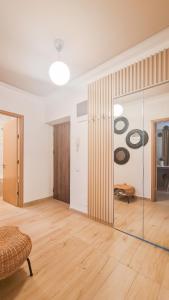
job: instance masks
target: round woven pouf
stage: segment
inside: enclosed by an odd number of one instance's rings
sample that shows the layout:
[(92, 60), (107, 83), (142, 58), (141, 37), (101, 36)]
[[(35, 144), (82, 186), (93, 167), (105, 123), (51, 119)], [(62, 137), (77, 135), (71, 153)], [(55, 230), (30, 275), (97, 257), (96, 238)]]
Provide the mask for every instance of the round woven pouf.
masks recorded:
[(0, 227), (0, 279), (2, 279), (6, 278), (16, 272), (21, 265), (27, 260), (31, 276), (33, 275), (32, 272), (29, 258), (28, 258), (31, 251), (32, 245), (32, 244), (31, 240), (29, 236), (21, 232), (20, 231), (18, 227), (8, 226), (3, 226), (5, 227)]

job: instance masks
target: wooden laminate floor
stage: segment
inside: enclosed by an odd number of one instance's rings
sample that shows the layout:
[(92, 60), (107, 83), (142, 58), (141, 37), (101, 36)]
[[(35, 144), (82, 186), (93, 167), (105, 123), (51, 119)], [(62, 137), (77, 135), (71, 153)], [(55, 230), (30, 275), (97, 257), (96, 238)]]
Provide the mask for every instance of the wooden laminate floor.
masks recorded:
[(31, 278), (28, 275), (28, 270), (26, 262), (14, 275), (7, 279), (0, 281), (0, 300), (47, 300), (52, 299), (73, 300), (77, 299), (84, 300), (118, 300), (125, 299), (149, 300), (154, 299), (165, 300), (169, 300), (169, 253), (126, 235), (115, 230), (110, 227), (97, 223), (80, 214), (69, 210), (67, 206), (52, 199), (32, 206), (21, 209), (13, 207), (1, 201), (0, 204), (0, 225), (18, 225), (22, 230), (31, 236), (33, 243), (33, 248), (30, 256), (35, 277)]
[(160, 201), (151, 202), (153, 201), (147, 199), (143, 201), (140, 197), (137, 199), (133, 200), (128, 204), (126, 200), (121, 200), (115, 199), (114, 203), (115, 219), (115, 227), (119, 229), (134, 235), (144, 238), (149, 241), (169, 249), (169, 199), (165, 199)]

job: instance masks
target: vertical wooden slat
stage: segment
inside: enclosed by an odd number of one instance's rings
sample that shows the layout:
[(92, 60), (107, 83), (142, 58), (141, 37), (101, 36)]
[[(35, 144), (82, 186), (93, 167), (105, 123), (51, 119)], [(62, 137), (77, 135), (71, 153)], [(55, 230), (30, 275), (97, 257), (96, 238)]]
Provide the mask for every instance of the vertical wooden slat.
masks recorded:
[(94, 185), (93, 187), (94, 193), (93, 197), (94, 215), (97, 220), (97, 215), (96, 198), (96, 191), (97, 187), (96, 178), (97, 175), (96, 170), (96, 142), (97, 144), (96, 135), (96, 100), (98, 91), (97, 86), (98, 86), (98, 82), (96, 81), (94, 85), (94, 93), (93, 98), (94, 96), (94, 125), (93, 132), (94, 136), (93, 139), (94, 143), (93, 147), (94, 151), (93, 155), (94, 157), (93, 156), (94, 168)]
[[(96, 104), (98, 93), (98, 87), (99, 85), (97, 80), (95, 83), (94, 100), (94, 153), (95, 157), (94, 162), (94, 213), (96, 217), (97, 215), (97, 208), (98, 208), (96, 204), (97, 190), (97, 167), (96, 163), (97, 159), (97, 144), (96, 146), (97, 140), (97, 108)], [(96, 219), (97, 221), (97, 218)]]
[[(89, 85), (88, 88), (88, 99), (90, 99), (90, 105), (88, 105), (88, 140), (91, 141), (92, 132), (91, 119), (91, 108), (92, 104), (91, 97), (91, 85)], [(88, 185), (89, 187), (89, 182), (91, 182), (92, 178), (92, 173), (91, 175), (92, 170), (91, 166), (92, 160), (92, 142), (88, 143), (88, 164), (90, 167), (90, 173), (88, 173)], [(91, 192), (92, 190), (88, 188), (88, 213), (90, 217), (91, 215), (91, 198), (92, 200)]]
[(101, 172), (102, 174), (102, 183), (104, 183), (102, 187), (102, 203), (101, 210), (102, 208), (101, 215), (101, 219), (104, 223), (105, 221), (105, 214), (104, 216), (105, 210), (104, 212), (105, 204), (105, 192), (106, 188), (105, 181), (105, 146), (106, 148), (105, 141), (105, 132), (106, 128), (105, 119), (105, 106), (106, 104), (104, 92), (105, 86), (105, 82), (106, 78), (102, 78), (104, 79), (101, 82), (101, 86), (102, 104), (101, 106), (102, 110), (101, 117), (101, 121), (103, 125), (102, 136), (102, 145), (103, 143), (102, 150), (102, 160), (103, 160)]
[(123, 93), (123, 80), (122, 82), (123, 76), (123, 70), (120, 70), (119, 73), (119, 92), (121, 96)]
[(162, 82), (162, 52), (160, 52), (160, 54), (159, 52), (157, 56), (158, 64), (158, 68), (157, 72), (158, 76), (157, 74), (158, 78), (157, 76), (157, 82), (160, 83)]
[[(105, 116), (105, 104), (106, 106), (105, 96), (104, 91), (105, 93), (105, 84), (106, 78), (103, 78), (102, 82), (101, 80), (101, 96), (102, 102), (101, 109), (102, 107), (101, 117), (101, 121), (103, 125), (102, 136), (102, 158), (103, 162), (101, 171), (102, 175), (102, 183), (106, 182), (105, 181), (105, 146), (106, 148), (105, 141), (105, 133), (106, 129)], [(102, 219), (105, 223), (105, 196), (106, 186), (105, 183), (102, 187), (102, 196), (101, 201), (102, 199), (101, 211), (101, 221)]]
[(113, 92), (113, 97), (115, 98), (117, 96), (116, 93), (117, 92), (116, 89), (116, 73), (115, 73), (113, 74), (112, 75), (112, 80), (114, 88), (112, 92)]
[(162, 81), (168, 80), (167, 79), (167, 77), (166, 74), (167, 76), (166, 71), (167, 70), (166, 66), (167, 68), (166, 63), (166, 51), (165, 49), (162, 53)]
[(144, 60), (142, 60), (140, 66), (141, 70), (140, 71), (141, 77), (140, 80), (141, 78), (140, 87), (142, 90), (144, 87)]
[[(126, 72), (126, 80), (127, 78), (126, 83), (126, 90), (128, 94), (130, 91), (130, 75), (129, 71), (130, 71), (129, 67), (127, 67)], [(118, 96), (118, 95), (117, 94), (117, 96)]]
[(113, 102), (112, 91), (113, 87), (112, 86), (112, 76), (110, 75), (108, 79), (108, 91), (109, 89), (107, 100), (108, 98), (108, 158), (107, 162), (108, 176), (108, 216), (109, 214), (108, 222), (109, 224), (113, 224), (113, 208), (112, 187), (113, 180), (112, 175), (113, 162), (112, 159), (112, 151), (113, 147), (112, 142), (112, 135), (113, 137), (112, 130), (112, 119), (113, 121), (112, 114), (112, 106)]
[(148, 60), (150, 61), (148, 61), (148, 65), (149, 79), (149, 86), (152, 86), (153, 82), (153, 60), (151, 55)]
[(139, 90), (140, 88), (140, 62), (136, 64), (136, 70), (137, 76), (136, 74), (137, 80), (136, 89)]
[(115, 81), (115, 88), (114, 93), (115, 91), (115, 97), (119, 96), (118, 95), (118, 73), (117, 71), (114, 75), (115, 79), (114, 77)]
[(169, 80), (169, 49), (166, 49), (154, 55), (153, 55), (125, 68), (118, 71), (113, 74), (113, 87), (114, 85), (113, 96), (118, 97), (141, 90), (145, 88), (160, 84)]
[[(110, 212), (112, 199), (110, 199), (112, 192), (112, 183), (111, 172), (112, 166), (110, 165), (112, 149), (111, 140), (112, 131), (111, 124), (111, 115), (112, 95), (112, 91), (110, 91), (112, 84), (112, 77), (111, 75), (92, 83), (89, 87), (89, 94), (88, 92), (89, 100), (89, 153), (89, 179), (88, 183), (89, 187), (88, 198), (89, 196), (88, 204), (88, 208), (89, 216), (95, 220), (107, 223), (112, 223), (113, 211)], [(94, 116), (94, 121), (91, 120), (92, 111)]]
[(92, 207), (91, 216), (92, 216), (95, 209), (94, 203), (95, 199), (94, 201), (95, 193), (94, 195), (95, 176), (95, 168), (94, 157), (95, 153), (94, 144), (95, 146), (94, 136), (95, 120), (94, 102), (95, 86), (96, 85), (93, 85), (92, 90), (92, 153), (93, 151), (92, 160), (92, 170), (93, 174), (91, 175), (93, 175), (92, 182)]
[(148, 64), (149, 62), (148, 58), (145, 59), (144, 70), (144, 87), (149, 86), (149, 68)]
[(133, 66), (133, 89), (136, 90), (137, 88), (137, 77), (136, 66), (136, 62)]
[(117, 92), (120, 96), (120, 71), (118, 71), (117, 74), (117, 85), (118, 89)]
[[(105, 148), (105, 153), (106, 165), (108, 165), (109, 161), (109, 151), (108, 147), (109, 137), (109, 105), (108, 101), (104, 101), (106, 102), (105, 109), (105, 143), (106, 147)], [(109, 199), (109, 192), (108, 194), (109, 187), (107, 183), (106, 185), (106, 182), (108, 183), (109, 181), (109, 170), (107, 167), (105, 170), (105, 186), (106, 186), (105, 191), (105, 199)], [(109, 99), (109, 82), (108, 77), (105, 83), (105, 98), (106, 100)], [(109, 220), (108, 207), (109, 207), (108, 202), (109, 201), (105, 201), (105, 208), (104, 215), (105, 221), (108, 220)]]
[[(106, 87), (107, 77), (105, 77), (103, 83), (103, 96), (104, 100), (103, 113), (103, 119), (102, 117), (103, 123), (103, 143), (104, 161), (104, 165), (107, 166), (106, 161), (106, 147), (107, 149), (106, 140), (107, 129), (106, 122), (106, 108), (107, 104), (106, 91)], [(103, 199), (104, 204), (103, 207), (103, 214), (102, 216), (105, 223), (106, 221), (105, 213), (106, 203), (106, 192), (107, 188), (106, 179), (106, 169), (104, 166), (103, 173), (103, 187), (104, 185), (103, 196), (104, 194)]]
[[(124, 68), (123, 71), (123, 83), (122, 81), (123, 85), (123, 95), (126, 94), (126, 81), (125, 83), (126, 77), (126, 68)], [(114, 81), (113, 79), (112, 84), (112, 86), (115, 86)], [(114, 88), (113, 90), (113, 99), (114, 97)]]
[(90, 188), (88, 190), (88, 202), (89, 216), (92, 216), (93, 208), (93, 204), (94, 198), (93, 194), (94, 176), (94, 163), (93, 156), (94, 158), (93, 139), (94, 126), (93, 115), (94, 114), (93, 107), (94, 107), (93, 105), (94, 85), (91, 85), (89, 86), (88, 99), (90, 99), (90, 105), (88, 105), (89, 115), (89, 122), (88, 137), (90, 142), (88, 144), (89, 149), (88, 153), (89, 161), (89, 165), (90, 171), (88, 177), (88, 186), (90, 186)]
[(153, 73), (153, 85), (156, 85), (157, 83), (157, 72), (158, 68), (157, 55), (153, 55), (153, 70), (154, 68)]
[(166, 73), (167, 79), (165, 80), (169, 80), (169, 49), (167, 49), (166, 58), (166, 69), (167, 67)]
[[(100, 89), (100, 82), (99, 85), (99, 90), (97, 102), (98, 108), (97, 123), (98, 121), (98, 138), (97, 142), (98, 154), (98, 170), (100, 170), (101, 163), (100, 156), (100, 147), (101, 143), (100, 134), (101, 128), (100, 109), (101, 98)], [(100, 194), (101, 180), (100, 172), (99, 171), (97, 175), (98, 177), (97, 185), (98, 193), (97, 200), (99, 204), (100, 207), (101, 205), (101, 198)], [(100, 219), (100, 216), (99, 217)]]
[[(98, 145), (97, 143), (98, 151), (98, 170), (100, 170), (101, 164), (101, 157), (100, 159), (101, 155), (101, 99), (100, 86), (99, 89), (99, 95), (97, 104), (98, 106)], [(98, 199), (97, 199), (99, 202), (101, 206), (101, 175), (99, 171), (98, 174), (98, 187), (97, 185), (98, 191)]]
[(132, 65), (130, 66), (129, 67), (129, 91), (133, 89), (133, 75), (132, 77), (133, 73), (132, 74), (133, 70)]

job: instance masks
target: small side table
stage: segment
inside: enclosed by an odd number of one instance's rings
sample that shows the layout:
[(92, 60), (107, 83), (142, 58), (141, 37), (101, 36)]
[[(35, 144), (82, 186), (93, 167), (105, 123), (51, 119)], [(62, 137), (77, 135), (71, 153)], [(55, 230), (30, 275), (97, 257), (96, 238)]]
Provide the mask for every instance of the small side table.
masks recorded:
[(128, 201), (128, 203), (130, 203), (130, 199), (134, 197), (135, 193), (135, 189), (134, 187), (130, 185), (125, 183), (126, 184), (118, 184), (114, 185), (114, 194), (118, 196), (116, 197), (126, 197)]

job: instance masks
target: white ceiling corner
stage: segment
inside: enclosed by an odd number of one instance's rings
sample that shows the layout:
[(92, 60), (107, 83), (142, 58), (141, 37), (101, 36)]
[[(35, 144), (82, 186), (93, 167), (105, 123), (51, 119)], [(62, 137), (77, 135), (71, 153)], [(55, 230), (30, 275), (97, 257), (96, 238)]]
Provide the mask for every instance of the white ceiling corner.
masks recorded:
[(57, 37), (64, 39), (65, 46), (62, 55), (63, 60), (69, 65), (71, 72), (71, 79), (72, 81), (101, 64), (132, 47), (158, 32), (169, 26), (169, 0), (141, 0), (98, 0), (92, 1), (86, 0), (72, 1), (60, 0), (47, 0), (49, 1), (35, 0), (24, 1), (18, 0), (0, 0), (0, 42), (1, 46), (0, 57), (0, 81), (38, 96), (47, 97), (59, 89), (50, 82), (48, 75), (48, 69), (51, 63), (57, 59), (57, 55), (54, 45), (54, 41)]

